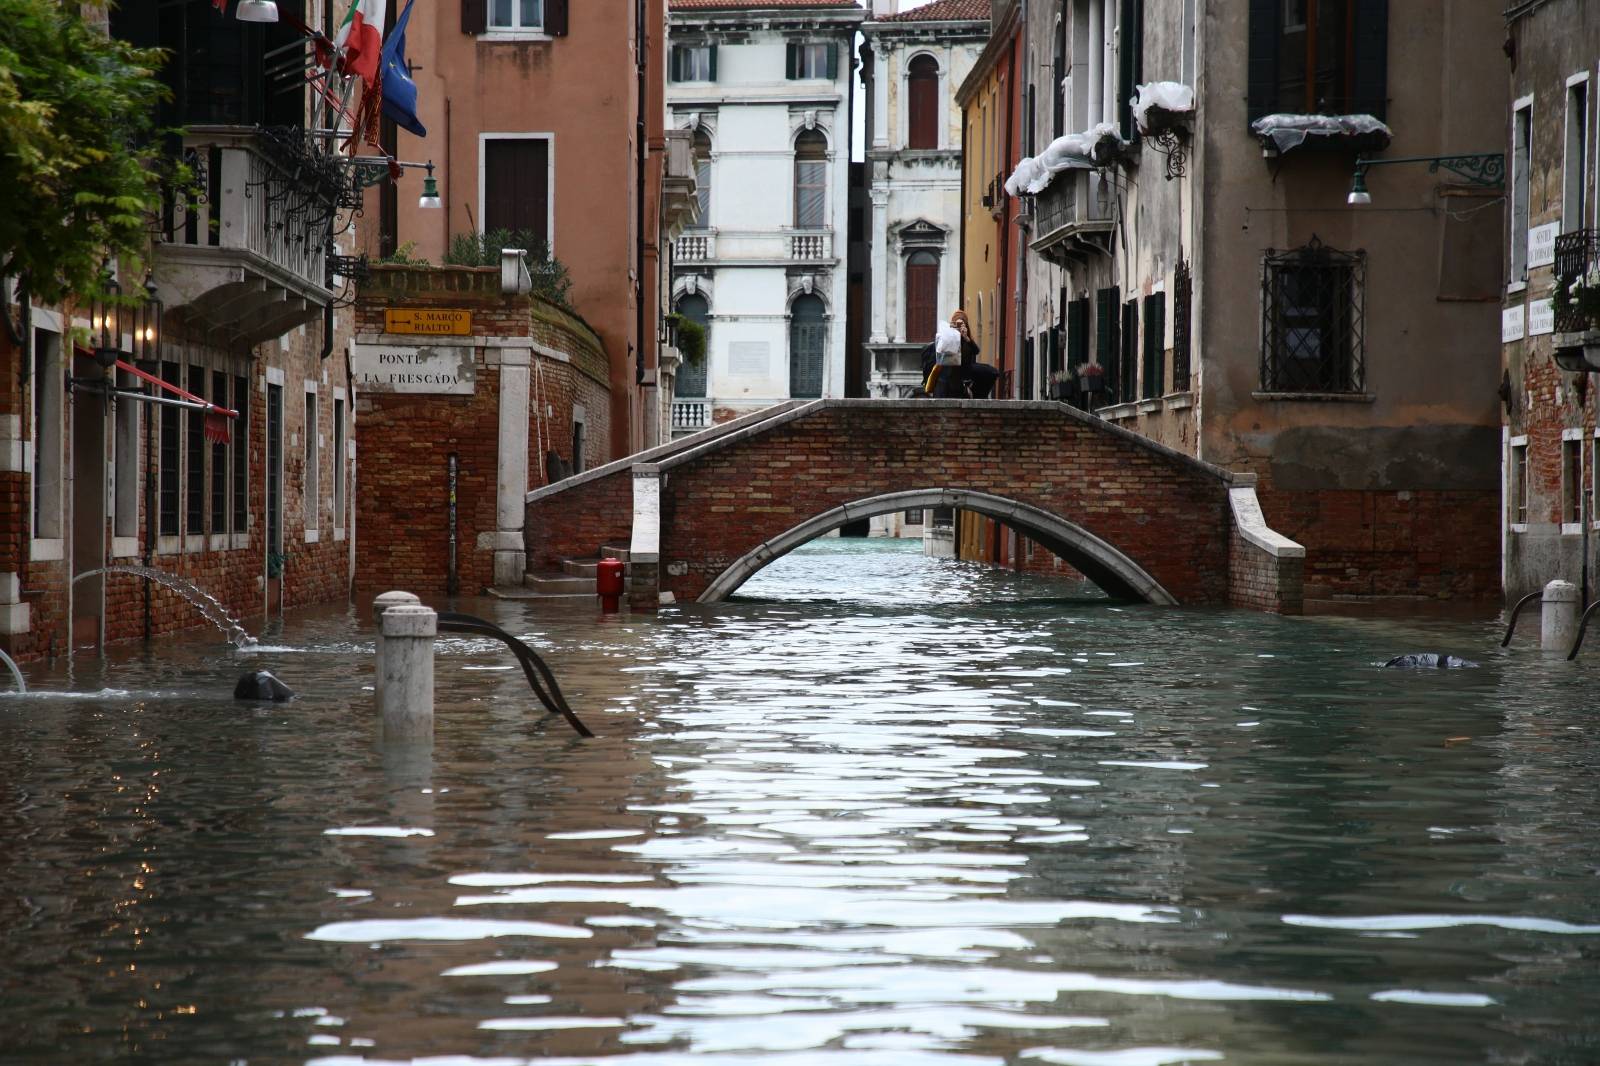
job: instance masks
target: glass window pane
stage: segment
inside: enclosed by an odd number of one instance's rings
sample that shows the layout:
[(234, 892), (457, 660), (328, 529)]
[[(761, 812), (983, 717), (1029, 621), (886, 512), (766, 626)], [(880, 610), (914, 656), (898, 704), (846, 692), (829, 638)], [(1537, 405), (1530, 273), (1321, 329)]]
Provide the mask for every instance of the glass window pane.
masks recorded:
[(512, 0), (492, 0), (490, 8), (490, 25), (497, 27), (509, 27), (514, 26), (512, 12)]
[(520, 0), (520, 26), (524, 28), (537, 28), (542, 26), (542, 14), (543, 0)]

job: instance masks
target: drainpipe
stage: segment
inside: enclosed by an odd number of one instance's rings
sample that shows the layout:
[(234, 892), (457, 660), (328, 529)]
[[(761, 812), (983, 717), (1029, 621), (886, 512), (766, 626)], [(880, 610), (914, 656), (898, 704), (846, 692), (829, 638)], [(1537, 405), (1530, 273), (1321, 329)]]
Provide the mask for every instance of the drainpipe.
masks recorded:
[(644, 0), (635, 3), (636, 35), (636, 109), (636, 202), (635, 281), (636, 318), (635, 327), (635, 382), (642, 390), (645, 380), (645, 281), (644, 277), (645, 247), (645, 213), (647, 154), (647, 54), (648, 32), (646, 22), (648, 14)]
[[(1027, 263), (1027, 236), (1031, 228), (1031, 201), (1026, 201), (1021, 197), (1015, 197), (1016, 205), (1017, 246), (1015, 252), (1016, 285), (1014, 346), (1012, 355), (1013, 375), (1012, 399), (1020, 399), (1022, 388), (1020, 374), (1026, 327), (1028, 288)], [(1015, 87), (1016, 93), (1024, 94), (1033, 74), (1030, 50), (1030, 28), (1028, 20), (1028, 0), (1020, 0), (1019, 11), (1021, 23), (1022, 68), (1024, 76)], [(1025, 124), (1019, 143), (1032, 147), (1033, 129)], [(1019, 99), (1022, 124), (1030, 120), (1025, 95)], [(1015, 552), (1015, 540), (1013, 536), (1012, 547)]]

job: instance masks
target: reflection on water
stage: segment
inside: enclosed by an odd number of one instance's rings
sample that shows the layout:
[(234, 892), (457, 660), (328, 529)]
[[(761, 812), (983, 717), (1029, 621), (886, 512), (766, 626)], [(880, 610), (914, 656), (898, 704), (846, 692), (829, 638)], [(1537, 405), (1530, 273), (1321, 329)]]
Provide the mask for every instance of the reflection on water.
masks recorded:
[[(354, 610), (303, 614), (244, 656), (203, 636), (31, 673), (40, 695), (0, 698), (1, 1061), (603, 1063), (612, 1066), (731, 1064), (901, 1066), (1599, 1062), (1600, 846), (1590, 824), (1600, 793), (1593, 713), (1600, 663), (1548, 664), (1527, 647), (1500, 652), (1494, 622), (1300, 619), (1111, 604), (1078, 587), (921, 557), (917, 545), (831, 540), (781, 559), (727, 603), (642, 618), (604, 618), (584, 607), (465, 603), (523, 637), (553, 663), (575, 709), (602, 735), (586, 742), (541, 713), (496, 642), (450, 638), (440, 644), (438, 735), (432, 752), (375, 747), (368, 632)], [(1370, 664), (1416, 650), (1450, 650), (1483, 663), (1477, 671), (1397, 672)], [(270, 668), (301, 694), (285, 705), (231, 700), (238, 673)]]

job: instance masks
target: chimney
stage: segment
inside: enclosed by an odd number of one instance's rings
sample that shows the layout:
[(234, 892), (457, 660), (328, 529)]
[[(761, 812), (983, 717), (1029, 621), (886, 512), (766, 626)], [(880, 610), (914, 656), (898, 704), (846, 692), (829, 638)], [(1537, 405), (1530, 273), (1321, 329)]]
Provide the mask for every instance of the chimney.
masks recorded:
[(898, 13), (898, 0), (871, 0), (871, 17), (877, 19)]

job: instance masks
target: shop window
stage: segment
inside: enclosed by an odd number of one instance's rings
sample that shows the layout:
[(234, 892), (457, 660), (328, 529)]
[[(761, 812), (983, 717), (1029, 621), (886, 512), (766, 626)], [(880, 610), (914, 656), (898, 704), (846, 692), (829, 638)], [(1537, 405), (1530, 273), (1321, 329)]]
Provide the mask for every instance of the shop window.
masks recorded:
[(1528, 522), (1528, 450), (1526, 437), (1511, 438), (1508, 459), (1507, 486), (1507, 518), (1513, 530), (1525, 530)]
[[(142, 402), (119, 396), (115, 402), (115, 442), (113, 532), (116, 537), (132, 538), (138, 536), (139, 510), (140, 428)], [(118, 385), (124, 389), (138, 388), (139, 380), (127, 371), (118, 371)]]
[(1562, 533), (1581, 533), (1586, 506), (1583, 461), (1583, 443), (1580, 430), (1568, 430), (1563, 432), (1561, 444), (1562, 494)]
[(1262, 273), (1263, 344), (1260, 388), (1269, 392), (1358, 393), (1364, 388), (1363, 301), (1365, 253), (1347, 253), (1329, 248), (1314, 238), (1308, 246), (1285, 253), (1267, 252)]
[(303, 519), (306, 532), (314, 532), (320, 528), (320, 465), (318, 423), (318, 398), (315, 392), (305, 392), (304, 432)]
[(345, 400), (336, 395), (333, 404), (333, 440), (332, 457), (334, 481), (333, 486), (333, 524), (336, 531), (348, 526), (346, 508), (347, 453), (345, 422)]
[[(176, 536), (180, 535), (181, 503), (181, 409), (164, 403), (160, 408), (158, 498), (158, 531), (161, 536)], [(172, 386), (181, 386), (181, 365), (171, 361), (162, 361), (160, 378)]]
[(33, 402), (33, 537), (40, 539), (57, 539), (63, 537), (62, 526), (63, 404), (64, 370), (61, 339), (58, 334), (42, 330), (34, 330)]

